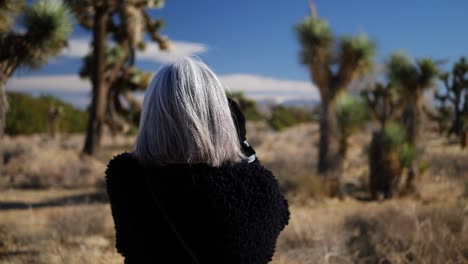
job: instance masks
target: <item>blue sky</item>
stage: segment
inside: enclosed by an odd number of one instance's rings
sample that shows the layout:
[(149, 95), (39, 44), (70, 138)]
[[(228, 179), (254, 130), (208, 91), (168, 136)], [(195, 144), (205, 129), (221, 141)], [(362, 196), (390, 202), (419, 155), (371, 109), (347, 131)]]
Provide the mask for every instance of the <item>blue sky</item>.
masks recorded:
[[(317, 99), (318, 94), (312, 83), (305, 67), (300, 64), (298, 55), (300, 48), (293, 30), (293, 26), (308, 15), (308, 0), (281, 1), (277, 0), (247, 0), (229, 1), (211, 0), (195, 1), (167, 0), (164, 9), (151, 11), (154, 17), (161, 17), (165, 19), (166, 25), (162, 33), (174, 41), (174, 51), (170, 54), (163, 54), (155, 48), (137, 57), (140, 66), (147, 70), (155, 72), (162, 63), (170, 61), (177, 57), (196, 54), (219, 74), (222, 81), (233, 90), (243, 90), (254, 99), (274, 99), (280, 101), (291, 99)], [(315, 0), (319, 15), (327, 19), (336, 35), (365, 33), (377, 43), (377, 63), (382, 63), (391, 51), (402, 49), (414, 57), (430, 56), (436, 59), (448, 59), (450, 63), (443, 67), (448, 68), (454, 60), (463, 55), (468, 56), (468, 2), (463, 0), (439, 1), (433, 0), (391, 1), (359, 0), (361, 1)], [(51, 93), (82, 107), (89, 101), (89, 82), (77, 80), (76, 73), (81, 63), (80, 56), (86, 52), (89, 34), (77, 26), (70, 42), (70, 48), (40, 71), (32, 72), (19, 72), (7, 86), (9, 90), (27, 91), (34, 94)]]

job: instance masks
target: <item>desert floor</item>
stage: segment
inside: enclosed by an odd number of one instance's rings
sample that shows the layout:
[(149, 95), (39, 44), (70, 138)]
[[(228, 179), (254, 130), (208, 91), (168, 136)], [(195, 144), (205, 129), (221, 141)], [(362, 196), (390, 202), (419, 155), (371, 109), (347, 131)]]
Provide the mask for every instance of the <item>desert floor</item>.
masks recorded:
[[(279, 238), (273, 263), (468, 263), (468, 153), (434, 133), (427, 133), (423, 139), (426, 153), (420, 158), (430, 165), (428, 169), (416, 179), (417, 190), (413, 193), (382, 201), (366, 201), (368, 176), (366, 147), (370, 141), (368, 128), (349, 139), (351, 145), (341, 186), (347, 196), (341, 199), (324, 197), (322, 180), (315, 174), (316, 148), (318, 129), (316, 124), (299, 125), (280, 132), (270, 131), (260, 124), (249, 124), (248, 141), (254, 146), (261, 161), (278, 177), (290, 203), (291, 221)], [(131, 149), (132, 137), (105, 138), (103, 150), (95, 158), (83, 157), (80, 153), (83, 135), (61, 135), (57, 140), (51, 140), (42, 135), (20, 137), (7, 137), (4, 142), (7, 155), (7, 163), (3, 174), (0, 178), (0, 263), (123, 263), (122, 259), (114, 249), (113, 224), (103, 185), (103, 176), (106, 163), (114, 154)]]

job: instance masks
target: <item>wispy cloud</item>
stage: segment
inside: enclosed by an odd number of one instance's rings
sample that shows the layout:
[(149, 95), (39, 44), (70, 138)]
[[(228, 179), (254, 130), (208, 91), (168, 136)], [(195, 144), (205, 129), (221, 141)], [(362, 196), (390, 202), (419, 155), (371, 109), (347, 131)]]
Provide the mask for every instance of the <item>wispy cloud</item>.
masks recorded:
[(7, 84), (7, 90), (20, 92), (34, 90), (40, 92), (42, 91), (47, 92), (89, 92), (91, 89), (91, 82), (86, 79), (82, 79), (77, 75), (40, 75), (42, 76), (37, 76), (17, 77), (10, 79)]
[(243, 91), (250, 97), (258, 100), (265, 99), (271, 99), (280, 102), (287, 100), (301, 99), (318, 101), (320, 99), (318, 90), (312, 82), (308, 81), (302, 81), (281, 79), (251, 74), (231, 74), (227, 75), (221, 75), (220, 78), (230, 91)]
[(165, 63), (173, 61), (179, 58), (205, 53), (209, 49), (206, 45), (198, 43), (177, 41), (172, 41), (171, 50), (167, 51), (161, 51), (157, 45), (153, 43), (148, 44), (145, 51), (137, 53), (136, 58), (142, 60), (153, 61)]
[(76, 106), (83, 109), (89, 104), (90, 100), (91, 84), (89, 80), (80, 79), (78, 75), (50, 75), (48, 76), (38, 76), (16, 77), (9, 80), (6, 87), (7, 91), (20, 92), (30, 94), (36, 96), (43, 94), (50, 94)]
[(91, 43), (89, 38), (75, 38), (69, 40), (67, 46), (62, 51), (61, 56), (71, 58), (81, 58), (88, 54), (91, 50), (90, 43)]
[[(242, 91), (250, 98), (258, 100), (273, 100), (277, 102), (282, 102), (288, 100), (310, 100), (319, 101), (319, 96), (318, 91), (312, 83), (307, 81), (303, 81), (280, 79), (251, 74), (229, 74), (220, 76), (221, 81), (225, 84), (228, 90), (233, 91)], [(12, 91), (28, 93), (35, 95), (45, 93), (55, 95), (60, 98), (77, 106), (82, 107), (86, 106), (90, 99), (91, 84), (89, 80), (80, 79), (77, 75), (46, 75), (44, 76), (38, 76), (16, 77), (11, 79), (7, 84), (7, 90)]]
[[(163, 63), (171, 62), (179, 58), (193, 55), (202, 54), (206, 52), (208, 48), (205, 44), (192, 42), (180, 41), (173, 40), (171, 43), (171, 49), (168, 51), (163, 51), (159, 50), (158, 45), (152, 42), (147, 43), (146, 49), (143, 51), (138, 51), (136, 55), (137, 59), (147, 61), (153, 61)], [(73, 58), (81, 58), (87, 54), (91, 51), (90, 44), (90, 39), (86, 38), (76, 38), (70, 40), (67, 47), (61, 52), (62, 57)]]

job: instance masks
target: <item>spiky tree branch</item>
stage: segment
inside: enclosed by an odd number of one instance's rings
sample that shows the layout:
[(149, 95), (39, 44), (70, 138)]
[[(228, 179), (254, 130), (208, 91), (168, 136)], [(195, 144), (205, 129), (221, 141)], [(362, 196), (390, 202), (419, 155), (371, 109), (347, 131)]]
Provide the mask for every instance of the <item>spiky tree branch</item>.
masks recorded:
[[(88, 28), (96, 28), (95, 24), (90, 22), (89, 17), (94, 17), (99, 6), (105, 7), (106, 18), (104, 34), (110, 37), (111, 41), (106, 37), (107, 48), (105, 49), (104, 62), (105, 87), (101, 88), (106, 95), (100, 104), (105, 104), (99, 109), (105, 109), (105, 117), (96, 122), (107, 124), (112, 129), (116, 128), (129, 127), (125, 123), (129, 121), (133, 122), (133, 118), (140, 110), (140, 106), (134, 102), (131, 92), (145, 89), (149, 82), (150, 74), (134, 68), (136, 50), (145, 48), (144, 35), (148, 34), (151, 39), (156, 42), (161, 50), (169, 49), (169, 41), (159, 33), (163, 25), (163, 20), (155, 20), (148, 14), (147, 8), (161, 8), (164, 2), (160, 0), (144, 0), (112, 1), (71, 0), (72, 5), (83, 27)], [(93, 78), (96, 65), (93, 61), (93, 55), (89, 54), (85, 59), (79, 75), (85, 78)], [(98, 140), (92, 150), (85, 148), (85, 152), (92, 155), (99, 146)], [(100, 130), (92, 133), (101, 135)], [(122, 100), (127, 102), (122, 105)], [(90, 129), (87, 138), (92, 131)], [(93, 107), (91, 111), (96, 111)], [(90, 116), (94, 115), (90, 112)]]
[[(57, 55), (66, 44), (66, 42), (72, 30), (72, 21), (69, 10), (60, 0), (40, 0), (31, 5), (26, 6), (24, 1), (19, 1), (5, 0), (0, 2), (0, 140), (3, 135), (5, 126), (5, 119), (8, 106), (6, 95), (6, 82), (14, 73), (17, 68), (33, 69), (37, 69), (46, 64), (49, 58)], [(18, 25), (24, 28), (24, 32), (18, 32), (13, 28)], [(3, 162), (2, 153), (0, 148), (0, 167)]]

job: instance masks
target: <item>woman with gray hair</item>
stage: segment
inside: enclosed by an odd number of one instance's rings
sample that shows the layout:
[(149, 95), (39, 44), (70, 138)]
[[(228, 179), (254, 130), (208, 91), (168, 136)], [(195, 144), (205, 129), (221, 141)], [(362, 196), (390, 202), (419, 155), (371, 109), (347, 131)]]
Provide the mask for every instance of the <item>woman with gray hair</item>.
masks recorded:
[(238, 129), (239, 122), (233, 119), (223, 86), (213, 72), (203, 62), (186, 58), (165, 66), (157, 73), (148, 88), (144, 98), (139, 130), (134, 152), (117, 155), (109, 163), (106, 172), (106, 181), (116, 232), (116, 247), (127, 263), (267, 263), (272, 259), (277, 238), (289, 219), (289, 211), (287, 202), (279, 190), (278, 183), (274, 176), (257, 161), (251, 163), (242, 150)]

